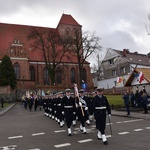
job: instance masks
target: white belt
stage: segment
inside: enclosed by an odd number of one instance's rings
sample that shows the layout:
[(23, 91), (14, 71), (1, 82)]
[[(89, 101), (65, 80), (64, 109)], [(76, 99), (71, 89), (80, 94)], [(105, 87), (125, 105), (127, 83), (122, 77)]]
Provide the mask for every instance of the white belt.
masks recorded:
[(66, 108), (73, 108), (73, 106), (63, 106)]
[(61, 104), (56, 105), (59, 106), (61, 106)]
[(106, 107), (95, 107), (95, 109), (106, 109)]

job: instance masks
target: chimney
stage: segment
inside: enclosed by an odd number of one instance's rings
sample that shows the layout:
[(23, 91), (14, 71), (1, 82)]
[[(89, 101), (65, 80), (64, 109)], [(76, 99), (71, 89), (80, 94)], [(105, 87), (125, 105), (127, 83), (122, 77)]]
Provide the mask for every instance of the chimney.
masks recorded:
[(126, 57), (127, 51), (126, 49), (123, 49), (123, 56)]

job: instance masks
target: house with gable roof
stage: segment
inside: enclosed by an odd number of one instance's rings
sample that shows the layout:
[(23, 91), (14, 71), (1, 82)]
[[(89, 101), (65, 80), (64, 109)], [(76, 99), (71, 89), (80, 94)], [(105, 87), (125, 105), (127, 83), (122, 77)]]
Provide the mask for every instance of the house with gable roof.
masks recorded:
[[(123, 49), (123, 51), (109, 48), (101, 64), (101, 66), (103, 69), (103, 79), (99, 81), (98, 82), (98, 87), (101, 87), (107, 90), (108, 89), (117, 88), (123, 88), (127, 89), (127, 87), (132, 86), (129, 83), (129, 78), (131, 75), (133, 71), (136, 68), (140, 70), (145, 70), (145, 71), (150, 69), (150, 55), (148, 54), (149, 55), (140, 54), (136, 52), (131, 52), (127, 49)], [(121, 78), (120, 83), (117, 83), (118, 76), (120, 78)]]
[[(71, 56), (71, 60), (66, 56), (62, 59), (62, 63), (56, 68), (56, 81), (55, 86), (52, 87), (51, 83), (46, 66), (44, 60), (43, 53), (41, 50), (37, 49), (36, 50), (31, 47), (31, 41), (27, 41), (27, 37), (30, 31), (31, 27), (35, 27), (38, 29), (44, 29), (48, 31), (53, 31), (62, 36), (67, 35), (65, 34), (73, 35), (75, 30), (77, 30), (77, 29), (82, 31), (82, 26), (70, 15), (66, 14), (62, 14), (62, 15), (58, 24), (56, 28), (42, 27), (33, 26), (27, 25), (22, 25), (12, 24), (0, 23), (0, 42), (1, 40), (0, 49), (0, 63), (4, 55), (9, 55), (11, 60), (14, 67), (15, 72), (17, 80), (17, 89), (35, 89), (40, 88), (44, 89), (46, 88), (51, 89), (49, 88), (54, 88), (62, 90), (66, 88), (74, 86), (73, 85), (73, 83), (77, 82), (78, 78), (78, 64), (77, 59), (75, 56)], [(92, 79), (90, 71), (90, 64), (89, 62), (85, 62), (83, 68), (83, 74), (84, 80), (88, 86), (88, 88), (92, 88), (93, 86)], [(60, 52), (61, 51), (63, 47), (59, 47)]]

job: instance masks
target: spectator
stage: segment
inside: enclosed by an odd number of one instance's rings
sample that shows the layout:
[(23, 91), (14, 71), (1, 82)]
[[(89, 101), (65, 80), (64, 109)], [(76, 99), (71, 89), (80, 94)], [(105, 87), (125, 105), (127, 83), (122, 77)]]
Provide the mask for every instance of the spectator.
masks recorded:
[(144, 92), (143, 91), (141, 98), (141, 103), (144, 109), (144, 113), (147, 114), (148, 112), (148, 105), (147, 107), (148, 103), (147, 94)]
[(128, 115), (130, 115), (130, 106), (129, 108), (130, 103), (129, 96), (128, 92), (125, 92), (122, 98), (124, 99), (124, 103), (126, 108), (127, 114)]

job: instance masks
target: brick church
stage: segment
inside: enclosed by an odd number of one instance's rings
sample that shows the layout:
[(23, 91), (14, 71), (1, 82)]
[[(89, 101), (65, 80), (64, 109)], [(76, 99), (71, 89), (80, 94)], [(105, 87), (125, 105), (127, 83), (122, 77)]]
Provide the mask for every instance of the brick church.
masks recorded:
[[(66, 88), (73, 88), (73, 83), (74, 83), (78, 81), (78, 65), (77, 58), (72, 58), (71, 61), (65, 57), (62, 61), (62, 62), (56, 69), (55, 81), (56, 81), (55, 85), (51, 85), (50, 77), (46, 68), (45, 62), (43, 56), (42, 51), (33, 49), (29, 40), (27, 40), (27, 37), (30, 31), (31, 26), (27, 25), (8, 24), (4, 23), (0, 23), (0, 62), (2, 61), (1, 60), (5, 54), (9, 55), (10, 58), (13, 64), (17, 80), (17, 89), (26, 89), (24, 90), (31, 89), (54, 89), (63, 90)], [(61, 36), (68, 33), (68, 31), (72, 34), (75, 28), (76, 29), (77, 28), (82, 30), (82, 27), (72, 16), (67, 14), (63, 14), (56, 28), (36, 27), (37, 28), (45, 28), (48, 30), (54, 30)], [(87, 89), (91, 89), (93, 88), (92, 77), (90, 71), (90, 66), (89, 62), (85, 62), (83, 68), (84, 82), (87, 86)]]

